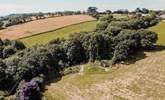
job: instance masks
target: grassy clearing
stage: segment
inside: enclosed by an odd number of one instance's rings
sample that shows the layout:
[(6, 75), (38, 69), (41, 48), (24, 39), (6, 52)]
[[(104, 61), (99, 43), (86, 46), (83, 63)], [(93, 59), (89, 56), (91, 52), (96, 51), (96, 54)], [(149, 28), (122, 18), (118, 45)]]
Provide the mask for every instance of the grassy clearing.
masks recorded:
[(157, 25), (150, 28), (148, 29), (150, 30), (158, 33), (158, 39), (159, 37), (158, 42), (158, 44), (165, 45), (165, 21), (160, 22), (158, 25)]
[(49, 42), (51, 40), (57, 38), (66, 38), (71, 34), (76, 32), (87, 31), (91, 31), (95, 28), (97, 21), (92, 21), (88, 22), (85, 22), (73, 25), (72, 25), (62, 28), (56, 30), (51, 32), (43, 33), (36, 35), (28, 37), (27, 37), (20, 39), (23, 43), (24, 42), (27, 47), (30, 47), (37, 44), (45, 44)]
[(130, 14), (113, 14), (114, 18), (119, 19), (126, 18), (130, 18), (134, 17)]
[(70, 74), (65, 76), (59, 81), (55, 83), (51, 83), (47, 88), (48, 89), (44, 94), (48, 99), (49, 100), (57, 100), (55, 99), (62, 100), (149, 100), (147, 99), (156, 100), (164, 100), (165, 96), (165, 77), (164, 75), (165, 71), (165, 66), (164, 68), (165, 62), (163, 61), (165, 58), (165, 50), (161, 51), (153, 52), (146, 52), (146, 58), (145, 58), (134, 63), (135, 64), (125, 65), (119, 64), (114, 67), (105, 69), (101, 67), (96, 64), (90, 63), (83, 65), (84, 67), (84, 74), (82, 75), (78, 74)]

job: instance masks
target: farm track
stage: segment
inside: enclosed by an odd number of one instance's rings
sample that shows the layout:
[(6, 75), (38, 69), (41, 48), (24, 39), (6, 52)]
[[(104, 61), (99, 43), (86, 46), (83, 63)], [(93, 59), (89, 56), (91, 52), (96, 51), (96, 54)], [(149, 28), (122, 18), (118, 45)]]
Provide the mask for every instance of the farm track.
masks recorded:
[[(54, 94), (54, 90), (55, 91), (57, 91), (55, 93), (62, 93), (59, 95), (64, 96), (64, 98), (60, 100), (165, 100), (165, 60), (164, 62), (165, 56), (165, 49), (164, 51), (154, 52), (150, 53), (152, 52), (146, 54), (147, 58), (138, 61), (134, 64), (126, 65), (116, 65), (121, 67), (124, 68), (128, 68), (130, 69), (123, 73), (119, 71), (118, 74), (122, 74), (112, 79), (106, 79), (105, 81), (96, 83), (91, 85), (90, 87), (85, 87), (81, 88), (66, 81), (62, 84), (57, 82), (58, 83), (53, 83), (49, 86), (47, 87), (48, 89), (48, 94), (49, 92), (52, 98)], [(72, 78), (77, 77), (74, 75), (69, 76)]]
[(11, 40), (25, 37), (40, 33), (49, 31), (57, 29), (63, 27), (83, 22), (95, 20), (95, 19), (87, 15), (72, 15), (70, 16), (66, 16), (50, 18), (46, 19), (38, 20), (22, 24), (18, 25), (15, 25), (2, 30), (0, 30), (0, 37), (3, 39), (11, 39)]

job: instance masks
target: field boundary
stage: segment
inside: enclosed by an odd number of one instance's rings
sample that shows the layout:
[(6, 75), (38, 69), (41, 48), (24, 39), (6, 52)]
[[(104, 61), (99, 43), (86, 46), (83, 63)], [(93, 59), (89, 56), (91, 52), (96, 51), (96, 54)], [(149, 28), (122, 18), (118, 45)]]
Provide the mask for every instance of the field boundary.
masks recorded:
[(80, 22), (75, 24), (69, 25), (67, 25), (63, 27), (55, 29), (49, 31), (37, 33), (32, 35), (23, 37), (22, 37), (15, 40), (19, 40), (32, 37), (35, 36), (43, 34), (50, 32), (56, 31), (67, 27), (81, 24), (89, 22), (97, 21), (96, 20), (92, 20), (90, 21)]

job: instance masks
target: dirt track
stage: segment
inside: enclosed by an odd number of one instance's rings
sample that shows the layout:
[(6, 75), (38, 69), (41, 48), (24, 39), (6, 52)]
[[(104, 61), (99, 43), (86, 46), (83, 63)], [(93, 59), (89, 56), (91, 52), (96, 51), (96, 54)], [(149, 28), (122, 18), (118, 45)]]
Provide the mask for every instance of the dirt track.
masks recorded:
[(8, 38), (6, 39), (16, 39), (28, 36), (35, 34), (49, 31), (57, 29), (63, 27), (74, 24), (82, 22), (94, 20), (95, 19), (91, 17), (86, 15), (73, 15), (71, 16), (67, 16), (51, 18), (40, 20), (30, 22), (18, 25), (15, 25), (2, 30), (0, 30), (0, 38), (4, 39)]

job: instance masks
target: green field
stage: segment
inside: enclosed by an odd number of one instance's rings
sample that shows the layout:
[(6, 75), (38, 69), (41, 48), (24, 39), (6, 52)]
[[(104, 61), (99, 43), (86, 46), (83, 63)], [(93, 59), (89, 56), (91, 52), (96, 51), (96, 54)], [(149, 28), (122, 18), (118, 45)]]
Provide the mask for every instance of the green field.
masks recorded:
[(85, 22), (77, 24), (64, 27), (51, 32), (49, 32), (38, 34), (33, 36), (27, 37), (20, 39), (23, 43), (24, 42), (27, 47), (30, 47), (37, 44), (45, 44), (49, 42), (51, 40), (57, 38), (66, 38), (71, 34), (76, 32), (87, 31), (92, 31), (96, 26), (97, 21), (92, 21), (88, 22)]
[[(57, 38), (66, 38), (71, 34), (75, 32), (86, 31), (90, 31), (94, 29), (96, 25), (97, 21), (92, 21), (90, 22), (85, 22), (69, 26), (55, 30), (55, 31), (43, 33), (36, 35), (28, 37), (27, 37), (20, 39), (23, 43), (24, 42), (27, 47), (30, 47), (37, 44), (45, 44), (49, 42), (51, 40)], [(165, 43), (165, 22), (161, 21), (163, 22), (161, 22), (157, 25), (150, 28), (148, 29), (157, 33), (158, 33), (158, 38), (159, 36), (158, 43), (159, 44), (164, 45)]]
[(161, 21), (163, 22), (161, 22), (157, 25), (150, 28), (148, 29), (157, 33), (158, 33), (158, 39), (159, 37), (158, 41), (158, 44), (165, 45), (165, 22)]

